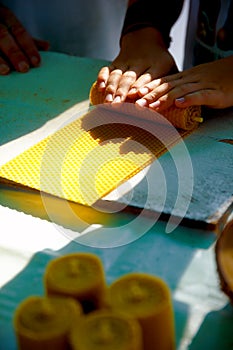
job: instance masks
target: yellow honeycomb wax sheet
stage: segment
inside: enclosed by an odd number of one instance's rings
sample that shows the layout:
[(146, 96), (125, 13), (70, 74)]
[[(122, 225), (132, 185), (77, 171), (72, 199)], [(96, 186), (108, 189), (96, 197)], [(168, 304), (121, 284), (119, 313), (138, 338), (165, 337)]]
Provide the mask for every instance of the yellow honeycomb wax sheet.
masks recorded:
[(85, 205), (92, 205), (116, 188), (121, 184), (147, 166), (183, 137), (187, 132), (178, 133), (176, 129), (168, 122), (160, 123), (162, 117), (154, 112), (146, 111), (158, 116), (156, 122), (149, 122), (139, 118), (134, 118), (134, 105), (126, 103), (120, 108), (103, 105), (96, 106), (86, 114), (60, 129), (11, 160), (0, 168), (0, 177), (28, 187)]

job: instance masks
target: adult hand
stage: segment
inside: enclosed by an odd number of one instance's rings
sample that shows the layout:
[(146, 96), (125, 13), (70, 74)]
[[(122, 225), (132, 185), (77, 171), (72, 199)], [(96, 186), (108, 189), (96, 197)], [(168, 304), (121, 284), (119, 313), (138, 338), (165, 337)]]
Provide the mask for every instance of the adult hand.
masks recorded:
[(165, 75), (172, 71), (177, 71), (177, 67), (173, 58), (168, 51), (163, 41), (161, 34), (156, 29), (149, 27), (134, 31), (123, 36), (121, 42), (121, 49), (119, 54), (110, 66), (101, 68), (97, 80), (99, 90), (103, 92), (105, 96), (105, 102), (112, 103), (118, 103), (123, 102), (127, 99), (134, 99), (139, 97), (138, 92), (140, 88), (154, 79)]
[(19, 72), (26, 72), (32, 67), (36, 67), (40, 65), (41, 58), (39, 53), (38, 48), (48, 49), (48, 43), (44, 41), (34, 41), (13, 13), (6, 7), (0, 4), (0, 75), (5, 75), (9, 73), (13, 69)]
[(139, 92), (142, 98), (138, 99), (135, 103), (140, 106), (148, 107), (159, 112), (174, 104), (178, 107), (183, 108), (193, 105), (204, 105), (213, 108), (225, 108), (233, 106), (233, 55), (216, 61), (199, 65), (176, 74), (166, 76), (160, 79), (156, 79), (145, 85)]

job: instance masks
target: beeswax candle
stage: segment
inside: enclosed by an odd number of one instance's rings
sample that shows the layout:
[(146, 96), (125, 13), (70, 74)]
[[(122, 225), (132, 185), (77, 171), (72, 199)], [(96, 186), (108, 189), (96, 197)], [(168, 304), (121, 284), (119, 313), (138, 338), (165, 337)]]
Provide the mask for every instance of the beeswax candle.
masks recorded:
[(68, 336), (72, 326), (78, 322), (82, 313), (82, 307), (78, 302), (70, 298), (55, 298), (35, 296), (31, 296), (21, 302), (16, 310), (14, 317), (14, 327), (17, 339), (19, 350), (50, 350), (54, 349), (59, 350), (68, 350)]
[(174, 329), (173, 310), (171, 298), (169, 289), (166, 283), (160, 278), (146, 274), (140, 273), (132, 273), (124, 276), (115, 281), (110, 285), (108, 298), (109, 305), (112, 310), (123, 310), (139, 321), (142, 328), (144, 346), (144, 350), (152, 350), (156, 349), (163, 350), (170, 350), (175, 349), (175, 340)]
[(141, 328), (138, 322), (134, 319), (123, 313), (99, 310), (98, 310), (83, 317), (78, 327), (78, 328), (73, 327), (70, 337), (70, 343), (73, 350), (143, 350), (142, 343), (142, 337)]
[(73, 297), (79, 301), (82, 305), (85, 313), (93, 310), (102, 307), (104, 300), (106, 287), (103, 267), (100, 259), (96, 255), (89, 253), (71, 253), (55, 259), (50, 262), (49, 263), (46, 268), (44, 278), (45, 288), (48, 295), (60, 295)]

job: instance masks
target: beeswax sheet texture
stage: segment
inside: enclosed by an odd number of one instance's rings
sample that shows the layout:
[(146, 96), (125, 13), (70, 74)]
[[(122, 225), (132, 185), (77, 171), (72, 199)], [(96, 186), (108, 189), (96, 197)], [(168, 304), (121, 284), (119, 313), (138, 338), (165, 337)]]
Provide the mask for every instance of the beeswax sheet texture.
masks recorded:
[[(168, 123), (158, 115), (158, 120), (152, 123), (141, 119), (130, 117), (124, 113), (125, 109), (133, 112), (135, 108), (133, 104), (124, 104), (121, 109), (108, 106), (97, 106), (82, 117), (75, 120), (30, 148), (0, 168), (0, 176), (16, 183), (75, 202), (86, 205), (92, 205), (98, 200), (118, 187), (121, 183), (135, 175), (172, 146), (175, 142), (179, 142), (181, 137), (174, 127)], [(146, 109), (146, 113), (154, 113)]]

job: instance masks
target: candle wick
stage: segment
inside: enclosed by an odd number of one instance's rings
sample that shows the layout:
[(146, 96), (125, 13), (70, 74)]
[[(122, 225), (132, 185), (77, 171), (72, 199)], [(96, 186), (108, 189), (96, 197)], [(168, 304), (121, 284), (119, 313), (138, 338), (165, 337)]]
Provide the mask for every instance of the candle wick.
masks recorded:
[(49, 319), (53, 317), (54, 315), (54, 310), (51, 304), (48, 300), (43, 300), (41, 304), (41, 309), (39, 314), (39, 318), (43, 320)]
[(101, 343), (106, 344), (112, 342), (114, 336), (113, 335), (111, 327), (109, 323), (104, 321), (103, 321), (100, 326), (99, 339)]
[(79, 262), (75, 261), (76, 260), (71, 260), (69, 263), (69, 274), (72, 276), (77, 276), (80, 272), (80, 266)]
[(137, 302), (142, 301), (145, 297), (145, 293), (144, 291), (138, 283), (134, 283), (131, 285), (130, 292), (131, 296), (133, 301)]

